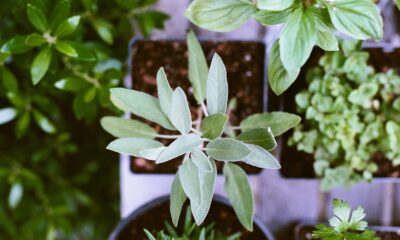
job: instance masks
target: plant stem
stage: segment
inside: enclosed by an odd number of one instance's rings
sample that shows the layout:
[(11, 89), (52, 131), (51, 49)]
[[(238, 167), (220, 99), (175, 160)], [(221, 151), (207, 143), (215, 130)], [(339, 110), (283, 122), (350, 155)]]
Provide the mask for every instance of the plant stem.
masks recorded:
[(182, 135), (170, 135), (156, 134), (155, 136), (156, 138), (171, 139), (176, 139), (180, 137)]
[(191, 127), (191, 131), (192, 131), (197, 134), (200, 135), (202, 135), (202, 131), (201, 133), (199, 130), (192, 128)]
[(201, 104), (201, 107), (203, 111), (205, 116), (207, 117), (209, 115), (205, 104), (204, 103), (203, 101)]

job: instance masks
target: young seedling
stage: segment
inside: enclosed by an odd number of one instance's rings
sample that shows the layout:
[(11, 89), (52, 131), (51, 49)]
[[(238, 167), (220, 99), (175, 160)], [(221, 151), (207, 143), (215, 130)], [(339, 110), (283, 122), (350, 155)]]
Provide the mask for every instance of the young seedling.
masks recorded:
[(334, 199), (333, 202), (333, 212), (334, 216), (329, 220), (330, 226), (323, 224), (316, 225), (315, 230), (312, 235), (313, 239), (326, 240), (379, 240), (381, 239), (375, 236), (375, 232), (367, 229), (368, 223), (362, 220), (365, 218), (364, 208), (360, 207), (352, 211), (348, 203), (342, 200)]
[[(245, 172), (235, 163), (241, 161), (260, 168), (279, 169), (280, 164), (269, 151), (273, 150), (276, 146), (275, 138), (300, 123), (300, 117), (289, 113), (277, 112), (256, 114), (247, 118), (238, 126), (231, 126), (227, 113), (228, 89), (227, 73), (224, 64), (218, 54), (214, 55), (209, 69), (202, 49), (194, 34), (190, 32), (187, 39), (189, 54), (189, 80), (193, 88), (193, 94), (199, 106), (202, 110), (202, 116), (197, 120), (193, 121), (185, 92), (179, 87), (173, 90), (170, 86), (163, 68), (158, 71), (157, 78), (158, 99), (140, 91), (118, 88), (111, 89), (111, 97), (114, 104), (120, 109), (156, 123), (166, 129), (178, 132), (173, 135), (161, 135), (147, 125), (139, 121), (107, 117), (102, 120), (103, 127), (109, 132), (119, 138), (108, 145), (107, 149), (120, 153), (143, 158), (160, 163), (168, 162), (183, 155), (183, 161), (174, 179), (171, 191), (171, 214), (174, 225), (177, 226), (183, 202), (189, 197), (192, 213), (197, 224), (201, 224), (207, 215), (212, 200), (217, 172), (215, 161), (224, 161), (223, 173), (225, 177), (225, 190), (241, 223), (251, 231), (253, 227), (253, 195)], [(155, 139), (175, 139), (168, 147)], [(237, 135), (223, 133), (232, 132), (241, 132)]]

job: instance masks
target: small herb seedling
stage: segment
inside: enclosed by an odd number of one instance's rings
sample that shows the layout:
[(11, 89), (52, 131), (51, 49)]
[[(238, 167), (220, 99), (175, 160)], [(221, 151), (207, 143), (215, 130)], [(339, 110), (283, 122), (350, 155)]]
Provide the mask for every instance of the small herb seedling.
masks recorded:
[[(276, 146), (275, 137), (280, 135), (300, 122), (300, 117), (289, 113), (279, 112), (256, 114), (245, 119), (241, 122), (240, 126), (230, 126), (227, 113), (228, 89), (227, 73), (221, 58), (216, 53), (213, 58), (209, 69), (203, 52), (199, 43), (194, 34), (190, 32), (187, 39), (189, 54), (189, 80), (193, 88), (194, 96), (203, 114), (199, 120), (193, 121), (185, 92), (179, 87), (173, 90), (170, 86), (163, 68), (158, 71), (157, 78), (158, 99), (140, 91), (119, 88), (111, 89), (111, 99), (118, 108), (156, 123), (168, 130), (176, 131), (177, 135), (161, 135), (144, 123), (134, 120), (107, 117), (102, 120), (103, 127), (109, 132), (119, 138), (108, 145), (107, 149), (120, 153), (143, 158), (154, 161), (158, 164), (170, 161), (180, 156), (184, 156), (173, 183), (171, 191), (171, 214), (174, 225), (178, 224), (179, 217), (183, 203), (188, 197), (196, 224), (201, 224), (207, 215), (212, 200), (217, 172), (215, 161), (224, 161), (223, 173), (225, 177), (225, 190), (241, 223), (248, 229), (252, 231), (253, 217), (253, 195), (245, 172), (235, 163), (241, 161), (257, 167), (271, 169), (280, 169), (280, 164), (269, 151), (273, 150)], [(160, 142), (153, 139), (175, 139), (169, 146), (165, 146)], [(232, 134), (223, 134), (232, 131), (240, 131), (240, 135)]]
[(365, 218), (364, 208), (360, 207), (352, 211), (348, 203), (342, 200), (334, 199), (333, 202), (333, 212), (334, 216), (329, 220), (330, 226), (323, 224), (316, 225), (315, 230), (312, 235), (313, 239), (326, 240), (379, 240), (381, 239), (375, 236), (375, 232), (370, 230), (366, 230), (368, 223), (362, 220)]

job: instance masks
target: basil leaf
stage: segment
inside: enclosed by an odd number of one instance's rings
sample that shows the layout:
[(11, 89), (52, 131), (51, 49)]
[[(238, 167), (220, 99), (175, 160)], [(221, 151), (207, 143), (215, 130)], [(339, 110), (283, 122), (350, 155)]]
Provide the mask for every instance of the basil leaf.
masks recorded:
[(49, 68), (51, 62), (52, 56), (52, 49), (49, 47), (44, 47), (35, 58), (32, 64), (31, 69), (31, 75), (32, 81), (34, 85), (38, 84), (43, 78), (46, 74)]
[(239, 141), (231, 139), (224, 138), (221, 138), (213, 140), (206, 146), (206, 151), (209, 156), (217, 160), (226, 161), (239, 161), (245, 158), (251, 154), (251, 152), (247, 146), (243, 143)]
[(151, 139), (139, 138), (120, 138), (111, 142), (107, 147), (107, 149), (121, 154), (125, 154), (130, 155), (136, 157), (140, 157), (142, 156), (138, 153), (141, 151), (145, 149), (164, 147), (162, 146), (164, 145), (157, 141)]
[(43, 36), (36, 33), (34, 33), (30, 35), (26, 38), (26, 44), (31, 47), (36, 47), (42, 45), (48, 41), (43, 37)]
[(262, 10), (275, 11), (282, 11), (289, 8), (290, 7), (294, 4), (294, 0), (258, 0), (257, 3), (257, 7)]
[(170, 116), (172, 99), (173, 91), (169, 84), (167, 77), (165, 73), (164, 68), (160, 68), (158, 72), (157, 73), (157, 91), (161, 108), (164, 113), (168, 116)]
[(246, 22), (250, 19), (251, 15), (256, 11), (256, 8), (252, 2), (248, 0), (226, 0), (222, 1), (208, 0), (194, 0), (190, 5), (186, 11), (185, 15), (190, 21), (199, 26), (206, 29), (214, 31), (223, 32), (228, 32), (236, 29), (242, 26)]
[(378, 6), (373, 2), (369, 0), (335, 0), (337, 1), (330, 2), (326, 4), (333, 24), (337, 30), (344, 33), (357, 39), (364, 40), (372, 38), (378, 40), (382, 38), (383, 34), (383, 21)]
[(48, 29), (48, 23), (45, 15), (43, 11), (40, 9), (30, 4), (28, 4), (27, 7), (27, 14), (29, 19), (31, 23), (38, 31), (42, 32), (46, 32)]
[(120, 138), (132, 137), (139, 138), (148, 138), (152, 139), (156, 136), (157, 132), (151, 127), (139, 121), (135, 120), (121, 118), (108, 116), (109, 117), (103, 117), (100, 122), (103, 129), (115, 137)]
[(317, 36), (316, 45), (318, 46), (322, 49), (326, 51), (338, 51), (339, 49), (339, 47), (337, 39), (333, 33), (329, 32), (323, 32), (319, 31), (317, 34)]
[(122, 110), (130, 112), (138, 116), (145, 118), (154, 122), (169, 130), (175, 130), (175, 128), (170, 122), (166, 115), (162, 112), (160, 104), (158, 100), (154, 97), (142, 92), (121, 88), (114, 88), (110, 90), (111, 92), (111, 99), (116, 106)]
[(0, 109), (0, 125), (7, 123), (13, 120), (17, 116), (17, 112), (14, 108), (8, 107), (10, 108), (6, 108)]
[(237, 216), (238, 216), (239, 220), (244, 227), (250, 231), (252, 231), (253, 227), (253, 215), (254, 211), (253, 202), (253, 194), (251, 190), (250, 185), (248, 181), (246, 173), (238, 166), (232, 163), (226, 162), (223, 169), (223, 173), (225, 177), (225, 190)]
[(287, 71), (283, 65), (281, 60), (280, 53), (280, 48), (279, 41), (276, 41), (273, 45), (270, 51), (269, 61), (268, 66), (268, 78), (269, 84), (271, 88), (275, 94), (280, 95), (290, 87), (296, 79), (300, 72), (300, 68), (291, 71)]
[(281, 167), (279, 163), (273, 155), (263, 148), (256, 145), (251, 144), (247, 144), (247, 145), (250, 149), (252, 152), (249, 156), (243, 159), (243, 162), (256, 167), (268, 169), (280, 169)]
[(78, 28), (80, 21), (80, 16), (73, 16), (63, 21), (56, 29), (54, 33), (54, 35), (58, 37), (62, 37), (67, 36), (71, 34)]
[(189, 71), (188, 76), (192, 86), (193, 86), (193, 93), (196, 100), (200, 105), (205, 99), (206, 95), (207, 76), (208, 72), (208, 67), (206, 59), (203, 51), (201, 46), (192, 30), (190, 31), (187, 36), (188, 55), (189, 67)]
[(191, 113), (189, 108), (189, 104), (187, 100), (186, 96), (183, 90), (179, 87), (174, 91), (172, 98), (172, 102), (171, 109), (172, 109), (170, 118), (172, 123), (181, 134), (188, 134), (191, 128), (192, 122)]
[(59, 41), (57, 41), (55, 45), (56, 49), (61, 53), (67, 56), (72, 57), (78, 57), (78, 53), (76, 51), (73, 46), (65, 42)]
[(209, 114), (220, 113), (225, 113), (227, 108), (228, 96), (228, 89), (227, 74), (225, 66), (222, 60), (218, 54), (214, 54), (211, 64), (209, 73), (207, 81), (207, 107)]
[(309, 57), (315, 44), (316, 40), (316, 22), (313, 14), (307, 9), (299, 8), (292, 13), (289, 17), (282, 31), (280, 38), (280, 54), (283, 65), (287, 71), (297, 71), (306, 61)]
[(189, 135), (184, 135), (180, 137), (170, 144), (160, 155), (157, 159), (156, 162), (157, 164), (161, 163), (166, 162), (177, 157), (185, 154), (190, 152), (191, 151), (195, 148), (200, 146), (202, 143), (201, 137), (195, 134), (187, 134)]
[(274, 149), (277, 145), (275, 138), (270, 128), (256, 128), (254, 129), (248, 130), (241, 133), (236, 139), (240, 141), (248, 144), (252, 144), (257, 145), (269, 151)]
[(202, 128), (203, 137), (210, 139), (214, 139), (217, 138), (221, 136), (224, 130), (226, 124), (228, 120), (228, 116), (226, 114), (220, 113), (215, 113), (204, 118), (201, 128)]
[(279, 11), (268, 11), (264, 10), (258, 11), (254, 14), (253, 13), (253, 18), (263, 25), (267, 25), (265, 26), (280, 24), (286, 22), (288, 18), (293, 11), (292, 9), (285, 9), (287, 10)]
[(175, 176), (175, 177), (172, 184), (170, 198), (170, 212), (173, 224), (177, 228), (182, 208), (187, 198), (187, 197), (182, 187), (182, 184), (180, 180), (179, 173), (179, 171)]

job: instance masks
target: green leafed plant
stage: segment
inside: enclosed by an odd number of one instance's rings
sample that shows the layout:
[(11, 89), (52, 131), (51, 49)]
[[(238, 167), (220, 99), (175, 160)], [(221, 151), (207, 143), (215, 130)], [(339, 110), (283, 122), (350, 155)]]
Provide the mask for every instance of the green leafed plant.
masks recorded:
[(395, 70), (390, 70), (380, 73), (375, 72), (374, 68), (368, 64), (369, 53), (360, 50), (360, 43), (344, 41), (341, 45), (342, 52), (327, 53), (320, 59), (319, 66), (309, 71), (307, 77), (308, 88), (297, 94), (295, 98), (298, 112), (305, 115), (305, 121), (296, 128), (289, 142), (290, 145), (295, 145), (297, 150), (313, 155), (315, 159), (314, 166), (316, 175), (322, 178), (321, 188), (326, 191), (339, 186), (349, 186), (363, 179), (370, 180), (378, 169), (377, 162), (389, 161), (394, 166), (400, 165), (400, 152), (398, 145), (400, 138), (400, 121), (399, 117), (400, 109), (400, 77)]
[[(183, 161), (176, 175), (171, 191), (171, 214), (174, 225), (178, 224), (180, 212), (184, 202), (188, 197), (196, 224), (201, 224), (207, 215), (212, 200), (217, 172), (215, 161), (224, 161), (225, 189), (236, 212), (241, 222), (247, 229), (252, 230), (253, 218), (253, 197), (246, 173), (235, 163), (242, 161), (253, 166), (271, 169), (281, 168), (278, 162), (269, 152), (275, 148), (276, 144), (275, 137), (298, 124), (301, 120), (298, 116), (280, 112), (257, 114), (246, 119), (237, 127), (228, 124), (229, 120), (227, 113), (228, 91), (228, 83), (226, 70), (221, 58), (215, 53), (208, 71), (206, 59), (199, 43), (191, 31), (188, 36), (189, 62), (189, 79), (192, 84), (195, 98), (202, 115), (193, 120), (185, 92), (180, 88), (172, 89), (169, 84), (163, 68), (159, 70), (157, 76), (158, 98), (139, 91), (120, 88), (111, 89), (111, 99), (118, 108), (151, 121), (169, 130), (175, 131), (177, 135), (160, 135), (148, 126), (138, 128), (144, 124), (135, 120), (120, 120), (113, 118), (106, 118), (102, 121), (104, 129), (119, 138), (109, 144), (108, 149), (117, 152), (137, 157), (142, 157), (160, 163), (170, 161), (183, 155)], [(166, 146), (156, 139), (173, 139), (172, 143)], [(226, 134), (231, 131), (241, 131), (237, 137)]]
[(337, 199), (333, 199), (333, 212), (334, 216), (329, 220), (330, 226), (323, 224), (319, 224), (315, 226), (316, 230), (313, 231), (312, 235), (313, 239), (326, 240), (379, 240), (374, 231), (367, 230), (368, 223), (362, 220), (366, 217), (363, 207), (359, 207), (353, 211), (352, 210), (347, 202)]
[(276, 94), (280, 95), (295, 81), (301, 68), (309, 57), (313, 48), (317, 46), (327, 51), (338, 51), (338, 43), (334, 33), (338, 31), (359, 40), (373, 39), (377, 40), (382, 38), (383, 32), (383, 22), (378, 8), (372, 0), (254, 0), (229, 0), (225, 1), (203, 0), (194, 0), (184, 14), (195, 24), (206, 29), (222, 32), (227, 32), (237, 29), (251, 18), (253, 18), (263, 25), (268, 26), (279, 24), (283, 24), (283, 29), (278, 39), (274, 44), (271, 50), (269, 64), (269, 79), (271, 88)]
[(151, 232), (146, 229), (144, 230), (148, 240), (191, 240), (195, 239), (200, 240), (239, 240), (241, 236), (241, 233), (235, 233), (229, 236), (224, 236), (222, 233), (215, 229), (215, 223), (210, 224), (204, 227), (198, 227), (195, 222), (193, 222), (190, 209), (189, 207), (186, 211), (182, 233), (179, 233), (178, 230), (173, 227), (169, 222), (165, 221), (164, 223), (165, 227), (165, 231), (160, 231), (153, 235)]

